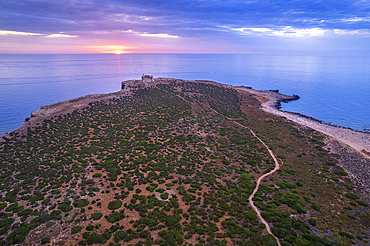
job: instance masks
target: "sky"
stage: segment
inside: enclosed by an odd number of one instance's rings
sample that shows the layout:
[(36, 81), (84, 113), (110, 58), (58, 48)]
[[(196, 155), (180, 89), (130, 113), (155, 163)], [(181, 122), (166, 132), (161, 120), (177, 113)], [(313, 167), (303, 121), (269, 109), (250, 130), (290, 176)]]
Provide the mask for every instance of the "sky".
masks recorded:
[(203, 53), (313, 55), (370, 55), (370, 0), (209, 0), (96, 0), (17, 0), (17, 1), (0, 1), (0, 54), (61, 54), (84, 53)]

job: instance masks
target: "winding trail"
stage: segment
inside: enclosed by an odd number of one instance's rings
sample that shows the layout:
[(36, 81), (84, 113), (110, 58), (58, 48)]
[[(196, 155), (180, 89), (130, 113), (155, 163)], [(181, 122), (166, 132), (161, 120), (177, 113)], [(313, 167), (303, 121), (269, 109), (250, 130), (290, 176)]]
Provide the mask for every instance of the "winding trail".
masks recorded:
[[(275, 168), (269, 172), (263, 175), (257, 180), (257, 184), (256, 187), (251, 195), (248, 199), (250, 204), (252, 208), (257, 214), (258, 217), (261, 221), (266, 227), (267, 232), (274, 237), (278, 245), (279, 246), (281, 246), (279, 239), (273, 234), (269, 225), (265, 219), (262, 216), (259, 210), (254, 204), (253, 200), (252, 200), (255, 194), (258, 190), (260, 183), (264, 178), (276, 172), (280, 167), (280, 165), (277, 159), (271, 149), (255, 134), (253, 130), (248, 127), (241, 124), (233, 119), (226, 116), (220, 113), (216, 110), (212, 108), (208, 108), (217, 114), (221, 115), (232, 122), (241, 127), (249, 130), (255, 138), (257, 138), (264, 146), (266, 148), (273, 159), (275, 163)], [(191, 104), (189, 101), (179, 95), (177, 95), (178, 97), (187, 102)]]
[(264, 178), (276, 172), (280, 167), (280, 165), (277, 159), (271, 149), (255, 134), (253, 130), (239, 123), (228, 117), (225, 117), (230, 120), (236, 124), (246, 129), (250, 130), (254, 137), (256, 137), (264, 146), (266, 148), (273, 159), (275, 163), (275, 168), (269, 172), (263, 175), (257, 180), (257, 184), (253, 192), (249, 198), (248, 199), (250, 204), (252, 208), (257, 214), (257, 215), (261, 221), (266, 227), (267, 232), (273, 236), (276, 240), (278, 245), (281, 246), (279, 239), (273, 234), (269, 225), (265, 219), (262, 216), (259, 210), (254, 204), (253, 200), (252, 200), (255, 194), (258, 190), (260, 183)]

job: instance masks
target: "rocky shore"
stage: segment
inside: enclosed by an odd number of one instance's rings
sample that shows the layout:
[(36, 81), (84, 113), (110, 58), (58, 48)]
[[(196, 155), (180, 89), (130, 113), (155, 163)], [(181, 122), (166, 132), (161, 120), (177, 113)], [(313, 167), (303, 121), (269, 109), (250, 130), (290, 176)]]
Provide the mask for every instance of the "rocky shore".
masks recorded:
[(359, 153), (343, 146), (344, 145), (332, 138), (328, 138), (326, 142), (326, 149), (331, 153), (336, 154), (338, 163), (337, 165), (345, 170), (348, 174), (348, 176), (355, 185), (355, 190), (361, 191), (364, 195), (363, 199), (369, 202), (370, 200), (369, 193), (370, 195), (370, 187), (369, 183), (370, 179), (370, 160)]
[(370, 154), (370, 133), (355, 131), (351, 129), (341, 127), (333, 126), (325, 124), (320, 121), (300, 114), (288, 112), (280, 110), (280, 102), (285, 101), (285, 102), (299, 99), (299, 96), (289, 96), (280, 94), (274, 91), (268, 91), (254, 90), (249, 88), (241, 87), (237, 87), (238, 89), (243, 90), (261, 97), (266, 99), (261, 99), (262, 103), (262, 109), (266, 112), (271, 113), (278, 116), (284, 117), (292, 121), (297, 123), (308, 127), (323, 133), (351, 147), (360, 153), (367, 157), (370, 157), (369, 152)]
[(237, 90), (243, 90), (256, 95), (262, 103), (261, 106), (264, 111), (287, 119), (320, 132), (327, 136), (326, 143), (326, 149), (331, 153), (337, 155), (338, 166), (344, 169), (348, 174), (348, 176), (356, 186), (358, 190), (362, 192), (364, 200), (370, 202), (370, 133), (355, 131), (351, 129), (340, 127), (327, 125), (316, 119), (297, 113), (293, 113), (280, 110), (281, 107), (280, 102), (284, 101), (285, 102), (298, 99), (300, 97), (283, 95), (275, 91), (268, 91), (254, 90), (250, 88), (242, 87), (238, 87)]

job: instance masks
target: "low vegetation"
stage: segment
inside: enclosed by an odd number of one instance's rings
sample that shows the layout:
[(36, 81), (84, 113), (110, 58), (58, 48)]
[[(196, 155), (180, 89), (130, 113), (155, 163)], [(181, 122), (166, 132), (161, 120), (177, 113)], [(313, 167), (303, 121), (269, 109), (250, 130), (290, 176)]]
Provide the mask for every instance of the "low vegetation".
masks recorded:
[(259, 108), (260, 102), (251, 95), (216, 85), (173, 80), (156, 86), (139, 89), (131, 96), (93, 102), (87, 107), (66, 115), (60, 115), (46, 120), (35, 128), (29, 128), (26, 137), (15, 133), (0, 146), (0, 186), (2, 195), (0, 199), (0, 245), (27, 245), (46, 244), (55, 239), (56, 243), (68, 245), (248, 245), (276, 245), (276, 241), (259, 221), (256, 213), (250, 206), (248, 199), (256, 185), (257, 178), (274, 168), (274, 162), (262, 144), (246, 129), (239, 126), (236, 122), (253, 129), (284, 164), (279, 171), (263, 180), (253, 200), (264, 218), (271, 226), (273, 233), (283, 245), (369, 245), (370, 214), (366, 200), (351, 183), (346, 172), (336, 166), (336, 157), (329, 154), (324, 148), (324, 136), (314, 131), (291, 124), (284, 119), (263, 113)]

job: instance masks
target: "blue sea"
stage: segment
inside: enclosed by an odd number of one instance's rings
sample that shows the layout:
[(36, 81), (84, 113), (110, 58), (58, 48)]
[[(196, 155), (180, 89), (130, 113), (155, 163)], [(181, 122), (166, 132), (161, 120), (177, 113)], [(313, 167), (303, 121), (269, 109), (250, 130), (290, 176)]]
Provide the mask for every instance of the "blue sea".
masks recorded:
[(21, 126), (25, 118), (30, 116), (31, 111), (39, 110), (40, 106), (54, 103), (63, 100), (90, 94), (114, 92), (120, 90), (120, 81), (132, 79), (139, 79), (142, 74), (149, 74), (155, 77), (166, 77), (193, 80), (211, 80), (227, 84), (238, 86), (242, 85), (264, 90), (279, 89), (281, 93), (290, 95), (295, 94), (299, 95), (301, 99), (283, 105), (283, 110), (301, 113), (323, 121), (329, 123), (361, 130), (370, 128), (370, 57), (346, 57), (255, 55), (184, 54), (85, 54), (83, 55), (0, 55), (0, 135), (16, 129)]

